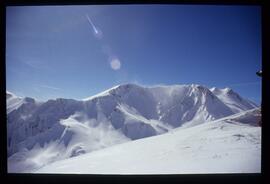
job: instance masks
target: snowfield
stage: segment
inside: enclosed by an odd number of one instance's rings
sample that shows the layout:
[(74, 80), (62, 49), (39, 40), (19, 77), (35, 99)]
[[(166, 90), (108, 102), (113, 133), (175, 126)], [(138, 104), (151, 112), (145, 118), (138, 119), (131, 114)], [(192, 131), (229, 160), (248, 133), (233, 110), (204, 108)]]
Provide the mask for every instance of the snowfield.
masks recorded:
[(13, 173), (68, 173), (101, 174), (170, 174), (193, 173), (252, 173), (261, 171), (261, 127), (257, 125), (261, 117), (260, 109), (252, 102), (241, 97), (229, 88), (222, 89), (214, 88), (209, 89), (203, 86), (193, 84), (189, 85), (180, 85), (145, 87), (132, 84), (125, 84), (116, 86), (97, 95), (80, 100), (66, 99), (59, 98), (45, 102), (39, 102), (32, 98), (27, 97), (21, 98), (7, 91), (8, 165), (8, 172)]
[[(63, 173), (92, 174), (184, 174), (207, 173), (261, 173), (261, 127), (243, 123), (239, 121), (233, 121), (243, 117), (247, 118), (248, 114), (257, 110), (254, 110), (244, 113), (228, 117), (222, 120), (209, 122), (189, 128), (183, 129), (180, 128), (162, 135), (142, 139), (117, 145), (72, 158), (56, 162), (48, 165), (34, 172), (38, 173)], [(254, 119), (253, 115), (248, 118)]]

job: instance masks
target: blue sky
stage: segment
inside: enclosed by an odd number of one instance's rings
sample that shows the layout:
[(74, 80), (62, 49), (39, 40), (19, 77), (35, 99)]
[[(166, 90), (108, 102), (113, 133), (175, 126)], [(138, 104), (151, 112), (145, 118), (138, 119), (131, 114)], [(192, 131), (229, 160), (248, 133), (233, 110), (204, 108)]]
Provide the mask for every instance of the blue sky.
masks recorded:
[(210, 87), (230, 87), (244, 97), (259, 103), (261, 102), (261, 79), (254, 73), (261, 69), (261, 10), (259, 6), (230, 6), (198, 5), (102, 5), (96, 6), (34, 6), (8, 7), (6, 19), (6, 62), (7, 90), (21, 96), (28, 96), (43, 100), (59, 97), (81, 99), (93, 95), (120, 83), (136, 83), (144, 85), (167, 84), (189, 84), (193, 83), (200, 84)]

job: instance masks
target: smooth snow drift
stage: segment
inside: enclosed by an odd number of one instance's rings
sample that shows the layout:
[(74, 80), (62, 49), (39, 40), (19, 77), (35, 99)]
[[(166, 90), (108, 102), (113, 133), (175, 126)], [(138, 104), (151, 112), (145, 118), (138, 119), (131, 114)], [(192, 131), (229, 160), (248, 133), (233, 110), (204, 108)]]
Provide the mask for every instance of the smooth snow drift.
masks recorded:
[[(162, 134), (180, 129), (191, 128), (201, 124), (222, 118), (257, 107), (254, 103), (244, 99), (231, 90), (225, 89), (209, 89), (203, 86), (193, 84), (189, 85), (156, 86), (152, 87), (144, 87), (132, 84), (126, 84), (117, 86), (91, 97), (81, 100), (66, 99), (60, 98), (43, 102), (38, 102), (34, 99), (29, 97), (21, 98), (7, 92), (8, 163), (8, 172), (32, 172), (50, 163), (75, 157), (83, 154), (95, 152), (117, 144), (124, 143), (139, 139)], [(248, 117), (247, 124), (250, 121)]]

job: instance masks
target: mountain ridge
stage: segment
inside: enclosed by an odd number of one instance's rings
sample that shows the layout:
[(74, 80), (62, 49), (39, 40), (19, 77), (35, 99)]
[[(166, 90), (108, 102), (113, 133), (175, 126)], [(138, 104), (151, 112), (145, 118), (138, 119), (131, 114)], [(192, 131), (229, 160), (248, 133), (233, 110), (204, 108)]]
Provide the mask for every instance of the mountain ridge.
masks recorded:
[[(144, 87), (133, 84), (118, 85), (85, 100), (79, 100), (59, 98), (43, 102), (39, 102), (32, 98), (19, 98), (21, 103), (9, 111), (10, 106), (7, 106), (8, 148), (8, 156), (26, 154), (34, 154), (30, 151), (34, 149), (39, 144), (40, 150), (53, 149), (50, 147), (55, 147), (60, 150), (66, 150), (64, 155), (59, 155), (55, 152), (56, 156), (50, 157), (50, 161), (67, 158), (124, 142), (162, 134), (178, 127), (190, 127), (234, 114), (236, 111), (240, 112), (249, 109), (255, 108), (255, 106), (244, 99), (235, 102), (235, 98), (222, 98), (217, 96), (209, 89), (200, 85), (180, 85), (164, 86)], [(232, 101), (239, 106), (234, 109), (227, 104)], [(229, 97), (238, 95), (231, 91)], [(112, 137), (110, 138), (104, 138), (104, 134)], [(9, 100), (10, 96), (6, 98)]]

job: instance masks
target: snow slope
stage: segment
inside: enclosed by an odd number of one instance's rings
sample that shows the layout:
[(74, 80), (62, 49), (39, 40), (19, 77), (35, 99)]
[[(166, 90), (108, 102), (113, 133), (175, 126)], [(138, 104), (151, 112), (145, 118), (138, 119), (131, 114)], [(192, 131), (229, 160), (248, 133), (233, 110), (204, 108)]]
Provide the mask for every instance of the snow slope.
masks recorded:
[(7, 91), (6, 94), (7, 109), (7, 113), (9, 113), (14, 110), (18, 108), (24, 103), (24, 99), (20, 97), (18, 97), (12, 93)]
[(8, 172), (27, 172), (52, 162), (73, 157), (129, 141), (162, 134), (173, 130), (178, 127), (186, 128), (231, 115), (237, 112), (227, 102), (229, 97), (234, 104), (237, 104), (237, 110), (241, 112), (245, 110), (254, 108), (251, 102), (244, 99), (236, 102), (229, 92), (225, 98), (221, 95), (216, 95), (207, 88), (199, 85), (180, 85), (145, 87), (132, 84), (125, 84), (116, 86), (97, 95), (81, 100), (66, 99), (60, 98), (43, 102), (38, 102), (31, 98), (18, 98), (7, 92), (7, 117), (8, 139)]
[(209, 89), (212, 91), (213, 95), (214, 94), (228, 106), (233, 110), (233, 112), (237, 113), (242, 111), (245, 110), (251, 109), (256, 107), (258, 106), (254, 103), (246, 99), (244, 99), (239, 95), (231, 89), (229, 88), (219, 89), (214, 87), (214, 88)]
[[(12, 155), (8, 159), (8, 172), (30, 172), (31, 170), (39, 168), (47, 164), (55, 161), (73, 157), (89, 152), (111, 146), (111, 145), (118, 144), (131, 140), (126, 137), (120, 132), (112, 127), (102, 115), (97, 119), (93, 119), (89, 120), (84, 118), (81, 114), (77, 113), (66, 119), (60, 121), (60, 124), (55, 124), (51, 129), (46, 132), (36, 135), (38, 136), (31, 137), (20, 143), (21, 150)], [(28, 150), (29, 144), (33, 144), (31, 148)]]
[(179, 128), (167, 133), (157, 136), (142, 139), (117, 145), (76, 157), (60, 161), (47, 165), (42, 168), (35, 171), (37, 173), (55, 173), (112, 174), (166, 174), (217, 173), (261, 173), (261, 127), (255, 125), (259, 119), (258, 115), (259, 109), (254, 109), (242, 113), (192, 127), (184, 129)]

